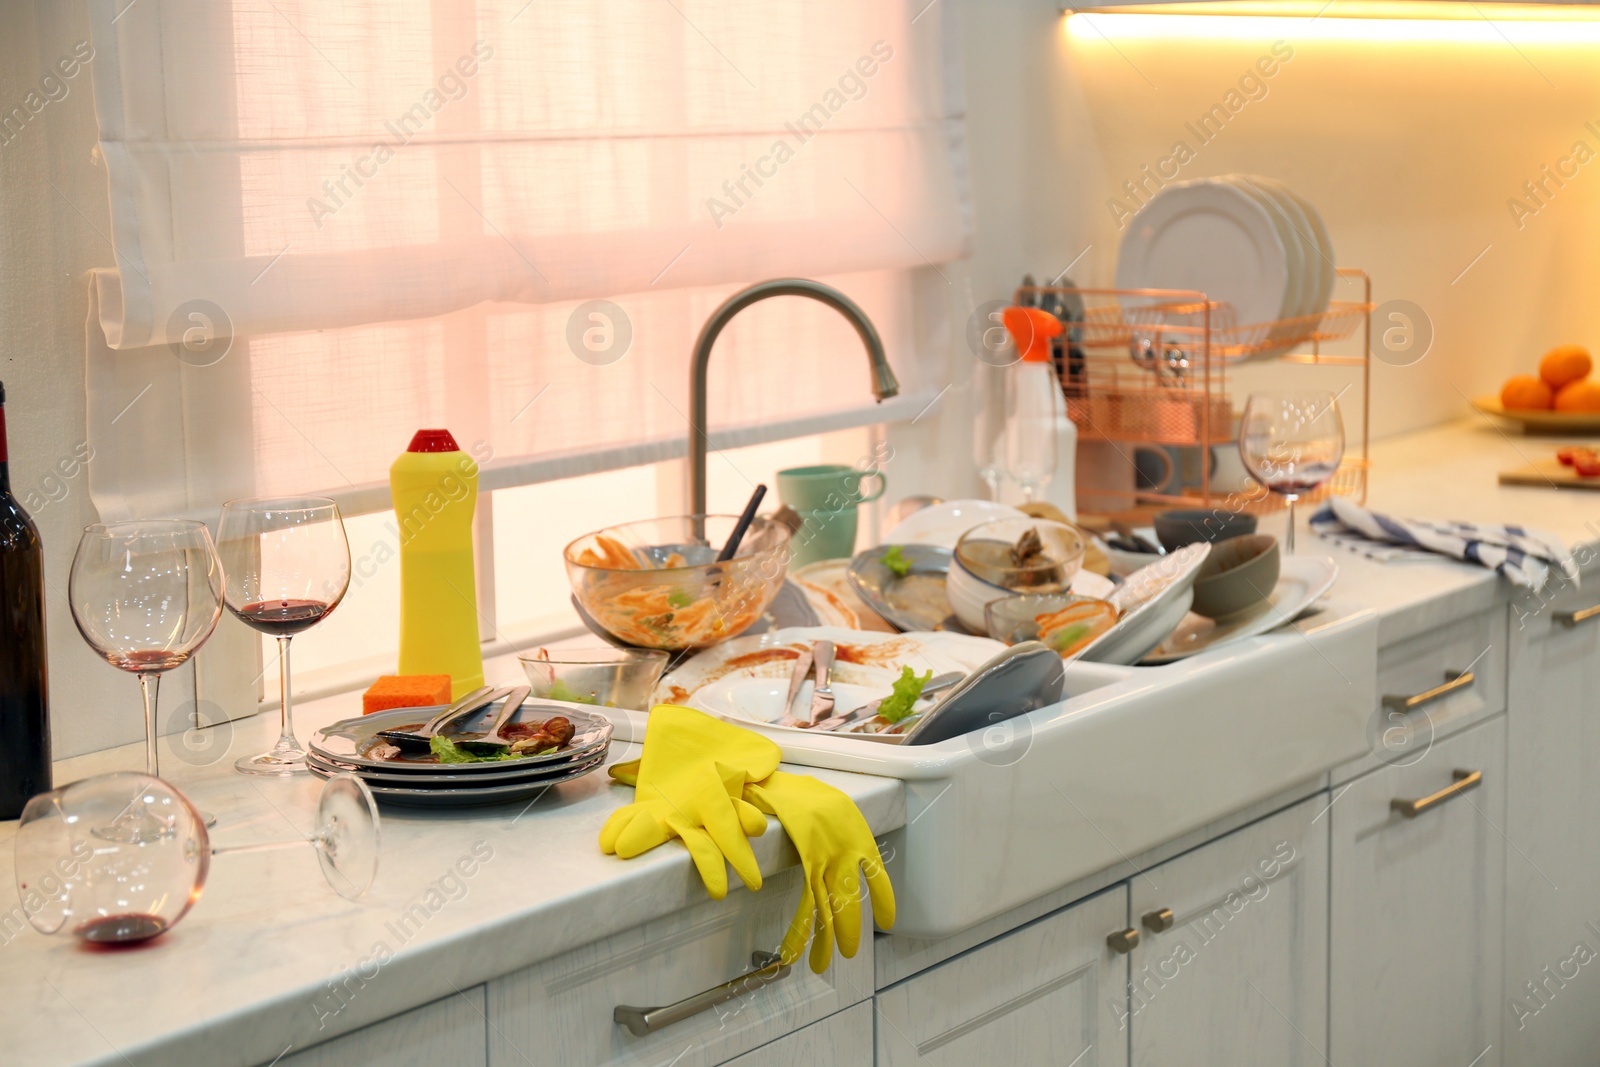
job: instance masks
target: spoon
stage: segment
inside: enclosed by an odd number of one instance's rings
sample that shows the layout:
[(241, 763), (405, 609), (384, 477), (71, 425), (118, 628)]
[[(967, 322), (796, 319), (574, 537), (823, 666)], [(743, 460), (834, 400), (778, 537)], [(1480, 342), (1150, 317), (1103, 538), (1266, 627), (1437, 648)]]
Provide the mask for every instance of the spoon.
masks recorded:
[(415, 731), (393, 730), (380, 730), (376, 735), (406, 751), (428, 751), (432, 737), (447, 724), (488, 704), (506, 691), (485, 686), (466, 694)]
[(531, 686), (523, 685), (510, 690), (488, 732), (481, 737), (470, 739), (457, 739), (453, 742), (458, 747), (478, 756), (492, 756), (510, 747), (511, 741), (502, 737), (500, 732), (520, 708), (531, 693)]
[(717, 556), (716, 562), (725, 562), (732, 559), (755, 517), (757, 509), (768, 489), (764, 484), (758, 484), (755, 488), (726, 544)]

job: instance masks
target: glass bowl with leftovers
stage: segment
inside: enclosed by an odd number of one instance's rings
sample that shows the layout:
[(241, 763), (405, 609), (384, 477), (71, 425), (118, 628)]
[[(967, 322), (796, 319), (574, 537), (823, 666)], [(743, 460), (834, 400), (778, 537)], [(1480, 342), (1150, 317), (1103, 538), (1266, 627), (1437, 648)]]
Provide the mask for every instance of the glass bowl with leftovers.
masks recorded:
[(991, 635), (1012, 645), (1028, 641), (1039, 641), (1065, 658), (1073, 658), (1117, 624), (1120, 613), (1108, 601), (1065, 593), (1016, 594), (996, 600), (986, 606), (985, 617)]
[(716, 557), (739, 521), (739, 515), (665, 517), (611, 527), (582, 536), (564, 548), (565, 567), (578, 605), (608, 634), (625, 645), (671, 651), (709, 647), (743, 632), (760, 618), (784, 583), (789, 553), (790, 530), (767, 517), (753, 519), (733, 558), (719, 563)]
[(538, 650), (536, 654), (518, 657), (530, 683), (532, 698), (648, 711), (653, 692), (671, 658), (668, 652), (652, 649), (604, 647), (600, 648)]

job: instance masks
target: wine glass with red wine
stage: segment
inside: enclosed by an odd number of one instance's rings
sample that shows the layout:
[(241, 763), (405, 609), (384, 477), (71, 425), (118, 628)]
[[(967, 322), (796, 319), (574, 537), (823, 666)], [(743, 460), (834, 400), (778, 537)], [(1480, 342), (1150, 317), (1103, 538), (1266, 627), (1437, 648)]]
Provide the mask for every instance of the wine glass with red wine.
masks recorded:
[[(33, 928), (46, 935), (68, 932), (82, 941), (99, 945), (132, 944), (159, 936), (182, 918), (203, 893), (213, 855), (313, 846), (328, 884), (344, 898), (354, 900), (371, 887), (379, 858), (379, 816), (370, 791), (361, 781), (346, 773), (328, 778), (321, 791), (312, 833), (294, 839), (233, 846), (212, 845), (201, 814), (174, 785), (149, 775), (121, 772), (91, 777), (31, 798), (18, 823), (13, 847), (16, 884), (23, 911)], [(137, 826), (136, 834), (107, 834), (105, 827)]]
[(209, 532), (204, 523), (180, 520), (149, 520), (92, 525), (84, 530), (73, 561), (69, 581), (69, 604), (75, 623), (87, 643), (111, 665), (139, 676), (144, 700), (148, 774), (159, 776), (156, 712), (160, 674), (184, 664), (212, 634), (220, 617), (223, 594), (223, 572)]
[(324, 619), (337, 607), (348, 587), (350, 567), (348, 544), (337, 504), (323, 497), (233, 500), (223, 505), (217, 544), (226, 576), (226, 604), (232, 614), (251, 628), (278, 639), (281, 704), (281, 736), (269, 752), (239, 759), (235, 768), (245, 773), (283, 777), (306, 771), (305, 752), (295, 737), (292, 720), (290, 639)]
[(1239, 452), (1246, 471), (1267, 489), (1285, 497), (1288, 503), (1288, 524), (1285, 548), (1287, 555), (1294, 552), (1295, 517), (1293, 508), (1298, 497), (1315, 489), (1333, 477), (1343, 458), (1345, 434), (1336, 395), (1323, 389), (1251, 393), (1240, 421)]

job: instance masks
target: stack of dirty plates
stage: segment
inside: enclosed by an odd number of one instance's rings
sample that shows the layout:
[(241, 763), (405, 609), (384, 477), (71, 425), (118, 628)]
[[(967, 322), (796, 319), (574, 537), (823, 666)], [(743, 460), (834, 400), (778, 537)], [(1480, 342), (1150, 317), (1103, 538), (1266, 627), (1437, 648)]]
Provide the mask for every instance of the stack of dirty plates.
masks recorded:
[[(1250, 353), (1249, 359), (1269, 359), (1285, 353), (1310, 331), (1305, 321), (1327, 310), (1336, 276), (1336, 262), (1330, 237), (1316, 208), (1281, 182), (1263, 176), (1236, 174), (1172, 184), (1160, 190), (1131, 219), (1122, 240), (1116, 277), (1118, 289), (1182, 289), (1203, 292), (1212, 300), (1230, 305), (1241, 336), (1253, 342), (1274, 342)], [(1148, 298), (1123, 300), (1129, 308), (1148, 304)], [(1263, 325), (1261, 337), (1250, 336), (1249, 326)]]
[[(552, 786), (581, 777), (603, 766), (613, 731), (613, 723), (599, 715), (562, 705), (528, 703), (515, 713), (510, 722), (538, 724), (558, 715), (569, 719), (575, 728), (571, 741), (559, 749), (530, 756), (494, 761), (441, 764), (433, 754), (405, 752), (391, 760), (368, 754), (385, 741), (375, 735), (381, 730), (416, 728), (442, 710), (444, 706), (394, 709), (339, 722), (317, 732), (308, 743), (307, 767), (322, 779), (346, 772), (362, 779), (380, 803), (425, 807), (485, 805), (533, 798)], [(499, 701), (449, 725), (449, 738), (470, 738), (485, 733), (500, 706)]]

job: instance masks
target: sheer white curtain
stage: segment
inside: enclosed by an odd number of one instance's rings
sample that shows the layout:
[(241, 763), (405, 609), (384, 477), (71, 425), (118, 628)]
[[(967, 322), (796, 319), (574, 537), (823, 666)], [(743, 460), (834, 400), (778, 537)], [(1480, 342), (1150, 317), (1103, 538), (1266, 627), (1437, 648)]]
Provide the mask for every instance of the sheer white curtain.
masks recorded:
[(328, 491), (359, 511), (386, 505), (386, 468), (418, 425), (447, 425), (480, 456), (490, 489), (659, 460), (683, 453), (688, 349), (704, 316), (740, 285), (776, 275), (816, 276), (840, 286), (875, 318), (904, 387), (902, 398), (874, 409), (856, 336), (833, 312), (804, 300), (776, 300), (743, 313), (719, 342), (710, 395), (713, 445), (748, 443), (915, 415), (939, 392), (942, 371), (912, 289), (964, 252), (970, 234), (962, 96), (943, 11), (912, 2), (667, 0), (93, 0), (95, 100), (109, 179), (115, 265), (96, 274), (88, 338), (93, 493), (102, 514), (211, 513), (221, 498), (241, 492)]

